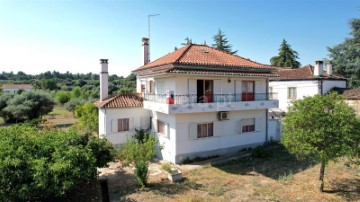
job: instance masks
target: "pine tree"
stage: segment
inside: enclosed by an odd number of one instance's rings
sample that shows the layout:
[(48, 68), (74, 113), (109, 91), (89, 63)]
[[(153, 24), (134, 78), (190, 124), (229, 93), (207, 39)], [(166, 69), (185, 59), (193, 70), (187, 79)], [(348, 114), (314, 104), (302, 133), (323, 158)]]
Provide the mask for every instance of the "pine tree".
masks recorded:
[(301, 64), (296, 60), (299, 59), (298, 54), (295, 50), (292, 49), (290, 43), (289, 45), (285, 39), (283, 39), (282, 43), (279, 49), (279, 55), (277, 56), (275, 56), (270, 59), (271, 65), (288, 68), (299, 68)]
[(185, 38), (185, 42), (180, 44), (182, 45), (185, 46), (183, 45), (188, 45), (192, 43), (192, 39), (187, 37)]
[(217, 49), (220, 50), (227, 52), (231, 54), (235, 54), (237, 53), (237, 49), (236, 51), (232, 51), (232, 46), (228, 41), (225, 34), (219, 29), (217, 34), (213, 36), (213, 39), (215, 43), (212, 46)]

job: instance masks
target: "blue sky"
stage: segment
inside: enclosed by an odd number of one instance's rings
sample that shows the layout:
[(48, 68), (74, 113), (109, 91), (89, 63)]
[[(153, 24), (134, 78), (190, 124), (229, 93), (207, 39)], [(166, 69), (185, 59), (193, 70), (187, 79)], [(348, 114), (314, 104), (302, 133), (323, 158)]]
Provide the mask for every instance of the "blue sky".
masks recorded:
[(282, 39), (286, 39), (299, 54), (302, 65), (313, 64), (315, 60), (321, 59), (328, 56), (327, 47), (341, 43), (345, 37), (349, 37), (348, 21), (352, 18), (358, 18), (360, 10), (360, 1), (346, 0), (247, 0), (237, 1), (233, 0), (215, 1), (196, 0), (192, 1), (164, 0), (145, 1), (95, 0), (58, 0), (36, 1), (0, 0), (0, 71), (20, 71), (33, 74), (54, 70), (62, 72), (84, 73), (91, 72), (96, 73), (100, 71), (99, 58), (109, 58), (109, 73), (126, 76), (133, 70), (142, 65), (142, 53), (141, 38), (148, 35), (148, 14), (161, 14), (151, 19), (151, 60), (155, 59), (173, 51), (175, 46), (179, 47), (186, 37), (192, 38), (193, 42), (212, 44), (212, 38), (219, 28), (227, 35), (229, 41), (241, 56), (263, 63), (268, 64), (271, 57), (277, 54)]

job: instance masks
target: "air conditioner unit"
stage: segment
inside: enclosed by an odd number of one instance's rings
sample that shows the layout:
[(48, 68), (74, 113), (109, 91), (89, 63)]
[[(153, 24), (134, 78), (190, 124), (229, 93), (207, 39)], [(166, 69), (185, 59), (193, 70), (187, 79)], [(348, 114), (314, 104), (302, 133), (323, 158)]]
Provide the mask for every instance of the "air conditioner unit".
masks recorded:
[(219, 112), (218, 115), (218, 119), (221, 120), (228, 120), (228, 112)]

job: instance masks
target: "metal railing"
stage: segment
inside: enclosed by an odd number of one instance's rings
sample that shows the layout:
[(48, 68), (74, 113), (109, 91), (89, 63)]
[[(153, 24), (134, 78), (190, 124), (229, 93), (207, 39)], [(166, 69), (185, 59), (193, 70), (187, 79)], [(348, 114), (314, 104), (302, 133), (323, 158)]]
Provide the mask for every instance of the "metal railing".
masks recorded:
[[(276, 99), (277, 95), (276, 93), (241, 93), (237, 94), (213, 94), (209, 95), (199, 96), (196, 94), (174, 95), (172, 99), (173, 100), (173, 104), (178, 104), (201, 103), (218, 103), (233, 102), (254, 101), (271, 100)], [(153, 102), (166, 103), (167, 103), (167, 99), (166, 94), (144, 94), (144, 100)]]

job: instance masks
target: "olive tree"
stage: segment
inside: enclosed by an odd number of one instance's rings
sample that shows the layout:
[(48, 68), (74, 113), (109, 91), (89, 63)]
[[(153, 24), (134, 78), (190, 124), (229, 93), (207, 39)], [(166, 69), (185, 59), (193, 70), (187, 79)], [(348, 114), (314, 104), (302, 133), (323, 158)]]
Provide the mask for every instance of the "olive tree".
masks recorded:
[(324, 179), (325, 167), (330, 160), (335, 160), (340, 157), (347, 156), (354, 157), (359, 150), (359, 137), (358, 122), (353, 109), (344, 102), (341, 96), (335, 93), (331, 93), (327, 95), (316, 95), (313, 97), (305, 97), (304, 99), (295, 101), (287, 113), (283, 123), (283, 135), (282, 142), (289, 151), (294, 154), (300, 159), (307, 157), (313, 158), (320, 163), (320, 167), (319, 188), (321, 192), (324, 190)]

